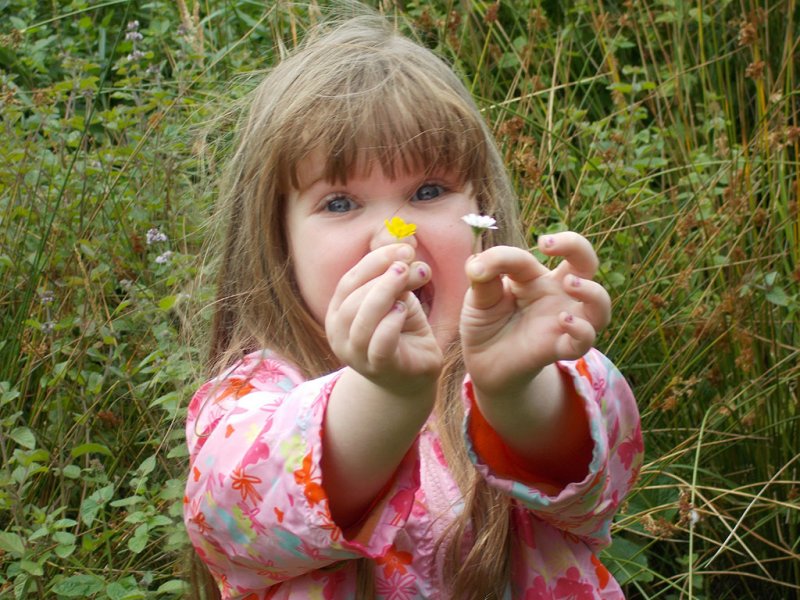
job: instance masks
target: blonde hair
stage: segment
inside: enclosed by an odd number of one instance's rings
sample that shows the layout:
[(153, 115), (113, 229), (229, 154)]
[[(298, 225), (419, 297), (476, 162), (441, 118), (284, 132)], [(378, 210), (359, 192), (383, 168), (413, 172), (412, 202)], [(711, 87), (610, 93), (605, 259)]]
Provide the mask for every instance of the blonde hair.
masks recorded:
[[(302, 301), (294, 276), (284, 224), (284, 202), (289, 186), (297, 184), (297, 166), (315, 150), (326, 155), (325, 177), (342, 181), (376, 164), (388, 176), (424, 169), (447, 170), (473, 185), (481, 212), (495, 216), (500, 228), (486, 234), (485, 243), (523, 246), (512, 187), (490, 131), (466, 88), (448, 65), (430, 51), (397, 33), (385, 18), (369, 14), (318, 27), (294, 53), (279, 63), (253, 92), (224, 183), (221, 206), (229, 222), (218, 277), (218, 293), (212, 329), (208, 368), (215, 373), (251, 350), (270, 347), (298, 365), (308, 377), (316, 377), (341, 366), (329, 347), (324, 332)], [(489, 487), (470, 464), (461, 434), (463, 412), (459, 396), (464, 369), (457, 340), (449, 347), (436, 410), (437, 426), (449, 465), (467, 504), (447, 536), (445, 575), (453, 597), (482, 599), (502, 595), (508, 581), (510, 503), (504, 495)], [(369, 590), (372, 566), (363, 560), (358, 568), (360, 589)]]

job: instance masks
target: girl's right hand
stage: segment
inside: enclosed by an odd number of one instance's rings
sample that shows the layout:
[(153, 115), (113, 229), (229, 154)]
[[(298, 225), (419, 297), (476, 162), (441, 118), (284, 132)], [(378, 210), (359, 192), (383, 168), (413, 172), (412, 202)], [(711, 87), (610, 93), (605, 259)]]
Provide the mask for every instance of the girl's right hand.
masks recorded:
[(395, 243), (377, 248), (369, 253), (342, 277), (328, 306), (325, 323), (326, 334), (332, 350), (341, 361), (375, 384), (396, 395), (410, 396), (434, 386), (442, 367), (442, 354), (420, 304), (412, 290), (419, 288), (430, 279), (431, 268), (423, 262), (413, 261), (416, 252), (410, 244)]

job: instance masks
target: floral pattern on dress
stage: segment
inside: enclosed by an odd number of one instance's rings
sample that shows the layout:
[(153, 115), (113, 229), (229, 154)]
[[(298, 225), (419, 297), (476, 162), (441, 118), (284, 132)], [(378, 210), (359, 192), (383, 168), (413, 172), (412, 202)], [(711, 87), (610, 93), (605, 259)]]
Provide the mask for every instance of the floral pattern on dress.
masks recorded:
[[(425, 427), (399, 466), (390, 488), (364, 519), (361, 532), (349, 540), (331, 517), (321, 475), (321, 436), (326, 405), (340, 372), (307, 382), (293, 366), (271, 352), (261, 351), (244, 357), (238, 364), (199, 388), (188, 408), (187, 435), (191, 461), (184, 502), (185, 523), (192, 543), (217, 580), (224, 599), (353, 598), (356, 592), (355, 558), (373, 559), (376, 597), (387, 600), (419, 600), (425, 598), (447, 598), (447, 588), (440, 578), (442, 554), (435, 551), (436, 537), (463, 509), (460, 493), (448, 471), (434, 429)], [(611, 519), (636, 478), (644, 454), (638, 413), (632, 393), (618, 370), (600, 353), (593, 350), (579, 360), (557, 363), (569, 376), (588, 414), (593, 449), (587, 477), (553, 494), (494, 473), (482, 460), (468, 436), (471, 402), (469, 385), (464, 387), (466, 445), (471, 459), (487, 482), (512, 496), (512, 530), (515, 534), (508, 597), (530, 600), (549, 598), (622, 598), (622, 591), (595, 554), (610, 542)]]

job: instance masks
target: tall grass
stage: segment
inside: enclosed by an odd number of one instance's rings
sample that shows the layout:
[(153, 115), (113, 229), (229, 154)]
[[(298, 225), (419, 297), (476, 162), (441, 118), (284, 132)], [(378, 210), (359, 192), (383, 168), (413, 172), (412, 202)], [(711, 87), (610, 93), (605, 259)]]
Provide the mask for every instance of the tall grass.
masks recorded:
[[(543, 2), (383, 2), (383, 8), (456, 66), (483, 107), (513, 173), (532, 242), (540, 233), (570, 228), (590, 237), (602, 258), (601, 279), (614, 298), (614, 320), (597, 344), (620, 365), (637, 391), (648, 458), (641, 478), (615, 522), (615, 541), (604, 557), (632, 598), (800, 598), (800, 436), (798, 299), (800, 218), (798, 214), (800, 119), (796, 68), (800, 43), (796, 0), (775, 1)], [(203, 348), (188, 337), (191, 320), (213, 297), (200, 253), (225, 131), (211, 137), (194, 134), (247, 85), (231, 84), (250, 70), (266, 66), (316, 18), (320, 6), (240, 1), (203, 4), (114, 0), (96, 6), (76, 1), (69, 8), (25, 0), (7, 0), (0, 30), (0, 328), (0, 594), (4, 597), (179, 597), (183, 592), (182, 483), (186, 472), (182, 413), (196, 381)]]

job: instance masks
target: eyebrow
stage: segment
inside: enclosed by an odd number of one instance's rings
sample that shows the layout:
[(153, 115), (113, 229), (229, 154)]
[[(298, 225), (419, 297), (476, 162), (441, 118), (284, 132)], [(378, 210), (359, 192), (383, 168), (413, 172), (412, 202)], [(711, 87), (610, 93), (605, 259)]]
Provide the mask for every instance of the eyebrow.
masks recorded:
[(318, 169), (316, 172), (312, 172), (311, 176), (306, 180), (308, 178), (301, 176), (295, 169), (295, 177), (293, 178), (298, 185), (294, 186), (297, 191), (302, 192), (306, 191), (320, 182), (326, 180), (324, 166), (322, 169)]

